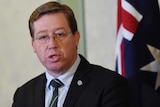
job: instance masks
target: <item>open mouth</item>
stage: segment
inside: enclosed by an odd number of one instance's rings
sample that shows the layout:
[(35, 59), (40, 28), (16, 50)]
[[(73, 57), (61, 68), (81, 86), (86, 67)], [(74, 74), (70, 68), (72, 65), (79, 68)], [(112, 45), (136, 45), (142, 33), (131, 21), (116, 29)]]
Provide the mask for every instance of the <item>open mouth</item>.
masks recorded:
[(49, 61), (55, 62), (59, 60), (60, 59), (60, 55), (56, 54), (52, 55), (51, 54), (48, 58)]

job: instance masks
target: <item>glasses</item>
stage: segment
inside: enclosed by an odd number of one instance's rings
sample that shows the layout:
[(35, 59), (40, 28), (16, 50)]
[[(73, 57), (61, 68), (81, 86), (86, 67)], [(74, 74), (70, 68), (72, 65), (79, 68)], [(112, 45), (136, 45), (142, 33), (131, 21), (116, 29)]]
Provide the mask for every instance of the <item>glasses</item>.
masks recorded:
[(62, 32), (60, 33), (54, 33), (54, 36), (42, 35), (38, 37), (35, 38), (35, 41), (36, 39), (38, 43), (43, 45), (44, 44), (48, 43), (51, 37), (53, 37), (54, 40), (59, 41), (63, 41), (67, 35), (68, 36), (71, 32), (71, 31), (67, 33)]

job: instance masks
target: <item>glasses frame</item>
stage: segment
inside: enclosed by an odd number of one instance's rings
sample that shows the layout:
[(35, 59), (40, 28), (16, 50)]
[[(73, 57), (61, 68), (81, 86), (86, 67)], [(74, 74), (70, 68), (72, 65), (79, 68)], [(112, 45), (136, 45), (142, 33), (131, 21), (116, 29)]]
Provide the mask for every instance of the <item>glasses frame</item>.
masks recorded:
[(70, 31), (66, 33), (55, 33), (51, 36), (45, 35), (43, 35), (39, 37), (35, 37), (34, 40), (35, 40), (40, 44), (42, 45), (48, 43), (52, 37), (55, 41), (62, 41), (71, 33), (73, 32)]

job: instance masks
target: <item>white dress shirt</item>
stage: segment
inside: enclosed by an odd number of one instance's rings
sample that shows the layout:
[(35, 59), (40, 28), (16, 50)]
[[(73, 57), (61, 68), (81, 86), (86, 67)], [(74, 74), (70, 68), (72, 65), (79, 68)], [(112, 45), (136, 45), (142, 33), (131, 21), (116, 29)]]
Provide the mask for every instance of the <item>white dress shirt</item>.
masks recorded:
[[(59, 88), (58, 91), (59, 95), (58, 100), (57, 107), (62, 107), (67, 94), (68, 90), (70, 86), (70, 84), (73, 78), (74, 74), (75, 73), (78, 66), (80, 62), (80, 59), (79, 54), (75, 62), (69, 70), (65, 73), (57, 78), (58, 79), (64, 84), (64, 86)], [(52, 98), (53, 89), (51, 85), (50, 87), (50, 82), (52, 79), (56, 79), (52, 76), (46, 71), (46, 75), (47, 81), (46, 85), (45, 100), (45, 107), (49, 107), (50, 102)]]

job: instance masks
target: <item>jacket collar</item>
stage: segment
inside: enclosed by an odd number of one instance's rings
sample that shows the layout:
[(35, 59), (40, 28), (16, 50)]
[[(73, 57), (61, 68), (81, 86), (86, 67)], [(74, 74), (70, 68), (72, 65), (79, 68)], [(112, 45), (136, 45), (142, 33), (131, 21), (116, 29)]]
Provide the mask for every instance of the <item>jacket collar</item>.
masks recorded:
[(86, 75), (90, 70), (89, 69), (89, 63), (84, 57), (80, 55), (81, 61), (77, 69), (72, 81), (69, 89), (65, 100), (64, 103), (63, 107), (73, 107), (75, 104), (77, 100), (81, 94), (85, 86), (86, 86), (89, 79)]

